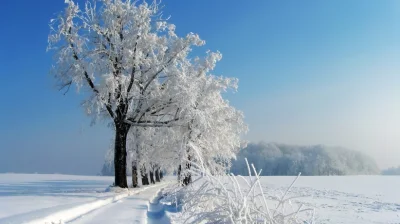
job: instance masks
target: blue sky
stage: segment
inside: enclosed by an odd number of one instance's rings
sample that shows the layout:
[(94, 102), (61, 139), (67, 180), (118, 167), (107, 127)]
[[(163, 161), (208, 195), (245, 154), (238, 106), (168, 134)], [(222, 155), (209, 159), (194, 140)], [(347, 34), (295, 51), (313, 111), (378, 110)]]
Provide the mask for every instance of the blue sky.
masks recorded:
[[(208, 49), (222, 51), (223, 59), (217, 66), (215, 73), (219, 75), (239, 77), (239, 92), (226, 95), (233, 105), (244, 111), (250, 131), (245, 138), (252, 141), (272, 141), (295, 144), (318, 144), (337, 145), (365, 152), (374, 157), (382, 168), (400, 164), (400, 1), (389, 1), (362, 0), (346, 1), (252, 1), (248, 3), (224, 0), (170, 1), (164, 0), (164, 15), (171, 15), (170, 21), (177, 26), (177, 32), (182, 35), (191, 32), (198, 33), (208, 44), (199, 50), (204, 51)], [(24, 172), (94, 174), (100, 170), (104, 155), (111, 142), (112, 132), (102, 123), (90, 127), (90, 118), (86, 117), (80, 105), (82, 97), (71, 91), (65, 96), (56, 89), (54, 79), (48, 74), (52, 61), (52, 53), (46, 53), (47, 37), (49, 30), (48, 23), (64, 6), (64, 0), (19, 1), (5, 0), (2, 4), (0, 18), (1, 33), (0, 38), (0, 172)]]

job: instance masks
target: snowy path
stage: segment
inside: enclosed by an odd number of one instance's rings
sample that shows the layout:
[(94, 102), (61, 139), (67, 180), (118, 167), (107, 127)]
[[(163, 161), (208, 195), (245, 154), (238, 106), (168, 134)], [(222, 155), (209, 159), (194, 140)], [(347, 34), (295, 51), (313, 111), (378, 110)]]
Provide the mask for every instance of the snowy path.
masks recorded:
[[(115, 206), (120, 206), (120, 203), (129, 206), (135, 199), (137, 208), (127, 215), (132, 219), (138, 215), (137, 222), (158, 223), (170, 223), (160, 214), (164, 214), (164, 208), (154, 217), (147, 218), (147, 210), (139, 209), (149, 205), (150, 217), (157, 201), (153, 203), (148, 202), (158, 195), (158, 190), (172, 182), (167, 179), (164, 182), (128, 191), (122, 191), (121, 193), (109, 192), (104, 191), (109, 185), (113, 181), (113, 177), (81, 176), (50, 174), (0, 174), (0, 224), (24, 224), (75, 223), (87, 221), (87, 217), (94, 217), (95, 212), (105, 211), (109, 208), (111, 209)], [(123, 218), (124, 214), (115, 213), (112, 215)], [(120, 209), (122, 212), (128, 209)]]
[(144, 191), (134, 195), (126, 197), (114, 203), (109, 204), (82, 216), (68, 223), (75, 224), (86, 224), (117, 223), (121, 224), (130, 223), (151, 223), (155, 224), (160, 223), (169, 223), (169, 219), (164, 214), (164, 210), (158, 203), (158, 193), (161, 188), (167, 186), (168, 183), (163, 183), (145, 190)]

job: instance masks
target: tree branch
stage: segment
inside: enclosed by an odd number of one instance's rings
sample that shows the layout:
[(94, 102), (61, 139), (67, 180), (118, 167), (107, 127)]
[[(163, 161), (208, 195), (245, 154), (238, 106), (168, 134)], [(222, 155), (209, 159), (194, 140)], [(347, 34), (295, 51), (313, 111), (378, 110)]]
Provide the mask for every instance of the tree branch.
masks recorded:
[(138, 42), (140, 36), (138, 35), (137, 34), (136, 41), (133, 54), (133, 64), (131, 74), (131, 78), (128, 86), (127, 93), (129, 94), (130, 91), (133, 85), (134, 81), (136, 67), (135, 62), (136, 58), (136, 54)]
[[(86, 70), (84, 70), (84, 76), (88, 84), (93, 91), (98, 95), (99, 95), (99, 92), (95, 86), (93, 82), (89, 76)], [(73, 58), (79, 63), (81, 62), (75, 50), (75, 47), (70, 38), (67, 38), (70, 46), (72, 50), (73, 54)], [(114, 119), (114, 112), (113, 112), (110, 104), (105, 104), (107, 110), (111, 117)], [(71, 36), (71, 26), (68, 31)]]
[(177, 126), (177, 124), (175, 124), (172, 122), (180, 120), (177, 118), (173, 118), (175, 119), (164, 121), (136, 121), (129, 119), (127, 119), (124, 121), (132, 126), (145, 127), (168, 127)]
[(63, 95), (67, 95), (66, 94), (69, 90), (72, 84), (72, 80), (68, 81), (67, 83), (61, 84), (61, 88), (60, 86), (59, 91), (60, 91), (66, 87), (67, 87), (67, 89), (63, 94)]
[(152, 76), (150, 78), (147, 82), (143, 89), (143, 92), (146, 91), (146, 90), (151, 83), (160, 73), (164, 71), (164, 70), (169, 64), (170, 63), (177, 57), (179, 53), (180, 53), (188, 47), (186, 46), (185, 46), (172, 57), (165, 63), (167, 65), (162, 65), (162, 68), (160, 69)]

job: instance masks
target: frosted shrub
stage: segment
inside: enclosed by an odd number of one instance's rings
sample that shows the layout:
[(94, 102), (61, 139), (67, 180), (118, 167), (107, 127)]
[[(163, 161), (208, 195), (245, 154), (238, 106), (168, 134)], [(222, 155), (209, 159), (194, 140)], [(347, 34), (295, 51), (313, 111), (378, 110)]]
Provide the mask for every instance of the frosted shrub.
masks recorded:
[(303, 209), (303, 205), (297, 205), (292, 202), (293, 197), (288, 196), (292, 186), (300, 175), (296, 178), (290, 186), (281, 195), (275, 196), (270, 196), (264, 190), (260, 182), (260, 176), (261, 170), (257, 173), (254, 165), (249, 165), (246, 159), (249, 177), (231, 175), (215, 176), (208, 172), (202, 164), (193, 164), (191, 172), (197, 179), (189, 186), (177, 189), (171, 188), (166, 196), (165, 201), (178, 206), (182, 205), (182, 212), (172, 218), (177, 223), (261, 223), (278, 224), (301, 223), (314, 223), (314, 209)]

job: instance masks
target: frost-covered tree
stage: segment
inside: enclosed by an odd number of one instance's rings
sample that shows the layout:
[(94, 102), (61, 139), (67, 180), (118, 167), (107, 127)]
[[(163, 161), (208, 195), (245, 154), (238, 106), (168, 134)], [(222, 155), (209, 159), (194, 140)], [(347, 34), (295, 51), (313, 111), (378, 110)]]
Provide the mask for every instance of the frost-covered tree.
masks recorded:
[[(126, 173), (127, 169), (127, 156), (129, 151), (132, 163), (138, 168), (148, 169), (148, 167), (166, 165), (160, 159), (176, 162), (187, 157), (180, 152), (194, 142), (205, 159), (227, 156), (232, 157), (232, 152), (237, 148), (239, 139), (238, 135), (243, 129), (242, 115), (222, 99), (221, 91), (234, 86), (232, 79), (218, 78), (207, 74), (215, 68), (215, 63), (221, 58), (221, 54), (209, 52), (204, 59), (188, 57), (193, 46), (202, 46), (205, 42), (192, 32), (180, 38), (175, 32), (175, 26), (162, 18), (157, 1), (152, 3), (124, 0), (88, 0), (82, 8), (72, 0), (66, 0), (67, 8), (55, 19), (50, 22), (49, 49), (55, 50), (55, 64), (51, 71), (62, 89), (69, 89), (72, 84), (79, 90), (84, 88), (87, 98), (83, 104), (88, 114), (93, 115), (94, 121), (100, 118), (108, 120), (115, 131), (114, 149), (115, 185), (121, 187), (127, 187)], [(132, 141), (127, 151), (127, 140), (130, 135)], [(222, 142), (214, 135), (221, 133)]]
[(174, 122), (180, 119), (179, 114), (188, 107), (192, 107), (196, 83), (192, 83), (190, 76), (202, 72), (199, 67), (187, 57), (193, 46), (199, 46), (204, 44), (197, 34), (190, 33), (184, 37), (177, 37), (174, 24), (169, 24), (160, 17), (157, 3), (150, 4), (127, 0), (111, 0), (87, 1), (83, 7), (71, 0), (66, 0), (67, 7), (64, 12), (50, 22), (49, 48), (56, 51), (55, 63), (52, 72), (62, 88), (68, 88), (74, 84), (78, 90), (83, 88), (88, 92), (84, 105), (88, 114), (94, 115), (95, 120), (99, 118), (108, 119), (115, 131), (114, 161), (115, 171), (115, 185), (122, 187), (127, 187), (126, 174), (126, 141), (129, 130), (133, 127), (159, 127), (172, 126)]
[[(200, 162), (206, 165), (207, 169), (214, 174), (225, 172), (230, 166), (230, 162), (240, 148), (242, 142), (240, 138), (241, 134), (247, 131), (247, 127), (243, 121), (243, 114), (230, 105), (228, 101), (224, 99), (221, 94), (229, 89), (237, 90), (237, 80), (228, 78), (200, 75), (197, 79), (199, 91), (194, 104), (188, 111), (190, 114), (187, 124), (182, 126), (180, 130), (183, 137), (179, 153), (180, 163), (178, 170), (178, 174), (182, 182), (186, 185), (191, 182), (191, 176), (187, 169), (190, 169), (191, 161)], [(205, 64), (215, 66), (215, 62), (221, 59), (221, 54), (209, 54), (209, 60), (206, 60)]]
[(222, 57), (220, 53), (213, 53), (209, 52), (205, 60), (195, 59), (194, 62), (197, 68), (194, 73), (190, 77), (191, 83), (195, 83), (193, 91), (194, 101), (185, 110), (181, 110), (179, 116), (180, 120), (176, 122), (177, 125), (168, 129), (161, 127), (137, 127), (131, 130), (129, 137), (131, 140), (128, 148), (132, 155), (133, 185), (137, 187), (139, 173), (144, 170), (151, 174), (155, 173), (156, 169), (161, 169), (173, 171), (178, 171), (180, 179), (185, 185), (191, 182), (190, 173), (186, 170), (190, 168), (191, 161), (205, 163), (212, 173), (224, 172), (229, 168), (230, 160), (234, 158), (241, 145), (240, 134), (246, 131), (247, 128), (243, 121), (243, 114), (231, 106), (227, 100), (223, 99), (222, 93), (230, 89), (236, 90), (237, 86), (237, 79), (219, 77), (207, 74), (214, 68), (216, 64)]
[[(196, 100), (194, 105), (181, 113), (179, 123), (180, 125), (167, 129), (161, 127), (151, 128), (135, 128), (136, 132), (131, 134), (129, 138), (135, 138), (129, 146), (131, 153), (136, 155), (132, 165), (133, 169), (140, 173), (141, 167), (145, 167), (148, 172), (155, 172), (155, 167), (173, 171), (178, 171), (178, 175), (183, 183), (187, 184), (191, 182), (190, 173), (186, 171), (190, 168), (191, 162), (201, 162), (207, 165), (206, 167), (213, 173), (223, 173), (229, 168), (231, 159), (234, 158), (241, 145), (240, 133), (246, 132), (247, 128), (243, 121), (243, 114), (230, 105), (229, 102), (222, 98), (222, 93), (229, 88), (233, 89), (237, 89), (237, 79), (232, 79), (206, 75), (207, 69), (204, 69), (204, 73), (194, 77), (193, 82), (197, 82)], [(203, 63), (209, 64), (213, 63), (213, 68), (221, 56), (220, 53), (209, 55)], [(136, 185), (137, 181), (133, 175), (133, 185)]]

